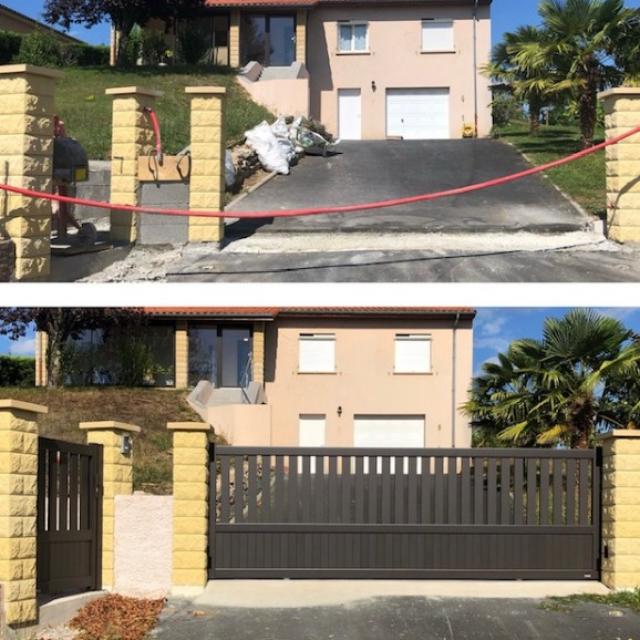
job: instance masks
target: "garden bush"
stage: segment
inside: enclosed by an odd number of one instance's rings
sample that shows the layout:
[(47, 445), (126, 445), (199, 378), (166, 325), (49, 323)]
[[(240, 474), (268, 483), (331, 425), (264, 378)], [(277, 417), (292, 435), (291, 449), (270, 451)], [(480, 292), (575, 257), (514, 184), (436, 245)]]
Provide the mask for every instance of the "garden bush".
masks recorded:
[(203, 61), (210, 47), (211, 42), (209, 33), (204, 29), (199, 27), (197, 23), (191, 21), (182, 25), (178, 32), (178, 40), (180, 56), (183, 62), (189, 65), (197, 65)]
[(153, 29), (147, 29), (142, 31), (142, 56), (144, 64), (149, 65), (157, 65), (165, 60), (167, 49), (168, 48), (165, 39), (164, 34), (157, 30)]
[(35, 359), (30, 357), (4, 355), (0, 355), (0, 387), (31, 387), (35, 386)]
[(0, 64), (10, 64), (19, 53), (22, 40), (22, 35), (8, 31), (0, 31)]
[(61, 49), (59, 42), (54, 36), (39, 30), (36, 30), (23, 37), (18, 58), (18, 62), (22, 63), (48, 67), (55, 66), (60, 66), (62, 62)]
[(81, 43), (64, 45), (61, 49), (61, 61), (64, 66), (105, 66), (109, 64), (109, 47), (105, 46), (94, 46)]

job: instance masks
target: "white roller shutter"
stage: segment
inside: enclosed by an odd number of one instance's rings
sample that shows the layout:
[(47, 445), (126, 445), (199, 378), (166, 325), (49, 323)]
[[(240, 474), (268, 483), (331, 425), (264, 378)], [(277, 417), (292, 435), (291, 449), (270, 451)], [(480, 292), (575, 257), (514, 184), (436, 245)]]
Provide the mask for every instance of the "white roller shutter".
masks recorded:
[(405, 140), (416, 139), (450, 139), (450, 93), (448, 88), (413, 88), (411, 89), (388, 89), (386, 94), (387, 126), (387, 137), (400, 137)]
[(424, 334), (398, 334), (395, 338), (395, 365), (394, 369), (396, 373), (429, 373), (431, 370), (431, 336)]
[(331, 373), (335, 372), (335, 334), (301, 334), (299, 338), (299, 373)]

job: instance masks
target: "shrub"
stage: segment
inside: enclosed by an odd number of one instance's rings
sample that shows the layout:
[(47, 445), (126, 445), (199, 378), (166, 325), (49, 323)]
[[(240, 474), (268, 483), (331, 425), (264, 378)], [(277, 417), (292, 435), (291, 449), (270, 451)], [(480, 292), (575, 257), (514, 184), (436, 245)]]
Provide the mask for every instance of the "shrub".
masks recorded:
[(522, 117), (522, 105), (512, 94), (505, 92), (498, 92), (495, 96), (491, 104), (493, 121), (494, 126), (503, 126), (507, 125), (515, 119)]
[(153, 65), (157, 65), (164, 61), (166, 52), (168, 47), (163, 33), (154, 29), (147, 29), (142, 32), (142, 56), (144, 64)]
[(202, 62), (211, 47), (210, 34), (206, 29), (199, 27), (197, 23), (193, 21), (189, 21), (182, 24), (178, 32), (178, 41), (180, 54), (182, 61), (190, 65), (196, 65)]
[(19, 53), (22, 40), (22, 36), (19, 34), (7, 31), (0, 31), (0, 64), (10, 64)]
[(142, 31), (138, 25), (135, 25), (129, 34), (124, 44), (120, 58), (120, 64), (125, 67), (132, 67), (137, 66), (142, 54)]
[(26, 357), (6, 355), (0, 355), (0, 387), (31, 387), (35, 386), (35, 359), (30, 357)]
[(18, 58), (18, 62), (42, 66), (60, 66), (62, 62), (61, 55), (61, 47), (57, 39), (52, 35), (39, 30), (36, 30), (23, 37)]
[(104, 66), (109, 64), (109, 47), (105, 46), (94, 46), (82, 43), (65, 45), (61, 48), (61, 61), (64, 66)]

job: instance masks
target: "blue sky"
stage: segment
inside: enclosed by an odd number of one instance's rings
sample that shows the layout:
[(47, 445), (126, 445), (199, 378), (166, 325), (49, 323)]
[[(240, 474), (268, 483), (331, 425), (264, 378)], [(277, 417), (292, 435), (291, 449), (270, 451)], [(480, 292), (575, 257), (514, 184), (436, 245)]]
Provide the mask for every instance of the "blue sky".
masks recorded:
[[(510, 31), (523, 24), (531, 24), (538, 21), (537, 10), (538, 0), (493, 0), (493, 22), (494, 42), (497, 42), (504, 31)], [(107, 44), (109, 40), (109, 25), (103, 24), (89, 30), (77, 25), (73, 26), (71, 30), (72, 35), (95, 44)], [(3, 0), (3, 4), (40, 20), (45, 0)], [(630, 7), (640, 7), (640, 0), (627, 0), (626, 4)]]

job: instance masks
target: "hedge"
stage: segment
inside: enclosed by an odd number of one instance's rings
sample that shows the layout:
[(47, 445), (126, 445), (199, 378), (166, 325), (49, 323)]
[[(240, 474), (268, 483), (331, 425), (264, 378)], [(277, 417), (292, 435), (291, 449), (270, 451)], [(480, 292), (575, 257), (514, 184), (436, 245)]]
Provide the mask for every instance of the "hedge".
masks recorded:
[(4, 65), (12, 62), (19, 52), (22, 40), (22, 36), (19, 34), (7, 31), (0, 31), (0, 64)]
[(4, 355), (0, 355), (0, 387), (35, 387), (35, 359), (31, 357)]

